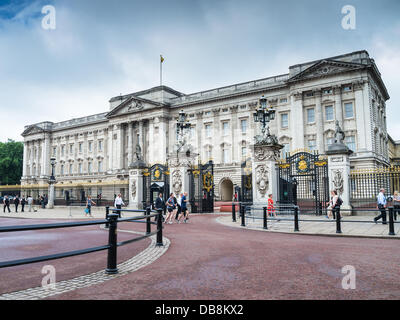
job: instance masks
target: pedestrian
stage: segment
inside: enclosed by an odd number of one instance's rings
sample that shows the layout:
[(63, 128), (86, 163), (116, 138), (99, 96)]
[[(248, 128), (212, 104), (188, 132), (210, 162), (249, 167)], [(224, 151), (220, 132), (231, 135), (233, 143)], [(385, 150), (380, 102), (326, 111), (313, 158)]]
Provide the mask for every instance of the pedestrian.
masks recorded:
[(18, 211), (18, 207), (20, 203), (20, 200), (17, 194), (14, 198), (15, 210), (16, 214)]
[[(163, 214), (162, 216), (165, 206), (165, 204), (163, 198), (163, 194), (160, 192), (158, 197), (157, 198), (155, 202), (155, 209), (159, 214), (158, 218), (159, 217), (163, 219), (164, 219)], [(155, 218), (155, 221), (157, 221), (157, 215)]]
[(114, 208), (115, 206), (118, 210), (119, 209), (117, 213), (118, 213), (120, 218), (121, 218), (121, 211), (122, 205), (125, 205), (125, 203), (123, 202), (121, 194), (118, 194), (118, 196), (116, 196), (114, 203)]
[(29, 207), (29, 211), (30, 213), (32, 209), (33, 199), (31, 195), (29, 195), (27, 199), (28, 207)]
[(386, 219), (386, 212), (387, 200), (385, 194), (385, 189), (383, 188), (381, 188), (379, 193), (377, 197), (377, 209), (379, 209), (380, 213), (380, 215), (374, 218), (374, 222), (377, 223), (378, 220), (382, 218), (382, 224), (387, 224)]
[(97, 204), (93, 201), (92, 200), (90, 194), (87, 198), (86, 202), (86, 206), (87, 212), (85, 209), (85, 216), (87, 216), (89, 214), (90, 217), (92, 217), (91, 212), (91, 207), (92, 205), (96, 205)]
[[(273, 196), (274, 195), (270, 194), (268, 196), (268, 204), (267, 208), (268, 216), (272, 216), (273, 213), (274, 218), (277, 218), (276, 213), (274, 206)], [(278, 221), (280, 221), (279, 218)]]
[(180, 193), (177, 198), (177, 211), (175, 217), (175, 221), (178, 222), (179, 222), (179, 219), (178, 219), (182, 211), (181, 206), (181, 202), (183, 195), (183, 193)]
[(398, 191), (394, 191), (393, 202), (394, 200), (394, 220), (397, 220), (397, 215), (398, 213), (400, 217), (400, 196)]
[(20, 200), (21, 208), (21, 212), (24, 212), (24, 207), (26, 203), (26, 199), (24, 194)]
[(327, 207), (328, 211), (326, 218), (327, 217), (329, 220), (333, 215), (333, 219), (337, 218), (336, 217), (336, 212), (335, 207), (338, 199), (337, 192), (336, 190), (332, 190), (331, 193), (331, 198), (329, 202), (327, 202), (328, 208)]
[(5, 196), (3, 200), (3, 206), (4, 204), (3, 211), (4, 213), (6, 208), (7, 207), (9, 214), (11, 211), (9, 205), (10, 205), (10, 201), (8, 197), (9, 196)]
[(187, 192), (184, 192), (181, 201), (181, 214), (178, 220), (179, 220), (179, 224), (180, 222), (182, 217), (184, 217), (184, 223), (188, 223), (187, 222), (189, 219), (189, 214), (187, 206), (187, 196), (188, 196)]
[(165, 222), (167, 224), (172, 224), (172, 219), (174, 215), (176, 207), (174, 200), (174, 195), (175, 194), (171, 193), (166, 203), (166, 205), (168, 213), (166, 217)]

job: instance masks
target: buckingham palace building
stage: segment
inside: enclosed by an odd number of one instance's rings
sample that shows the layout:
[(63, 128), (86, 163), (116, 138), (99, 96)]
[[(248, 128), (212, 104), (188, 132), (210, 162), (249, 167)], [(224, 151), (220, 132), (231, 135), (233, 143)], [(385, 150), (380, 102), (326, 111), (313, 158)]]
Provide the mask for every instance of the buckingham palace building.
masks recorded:
[(167, 86), (160, 86), (114, 97), (109, 100), (109, 110), (96, 114), (56, 123), (49, 121), (27, 125), (22, 134), (24, 139), (23, 174), (21, 181), (22, 194), (29, 194), (31, 189), (34, 196), (47, 192), (47, 185), (52, 169), (50, 158), (55, 158), (54, 174), (57, 182), (55, 186), (56, 204), (60, 204), (67, 192), (69, 198), (78, 200), (89, 193), (94, 198), (101, 193), (103, 199), (112, 199), (115, 194), (122, 193), (124, 198), (128, 199), (129, 168), (135, 159), (135, 147), (139, 145), (145, 163), (150, 166), (157, 163), (168, 165), (168, 161), (177, 139), (176, 126), (179, 112), (183, 110), (190, 125), (187, 136), (190, 144), (202, 163), (212, 159), (214, 164), (214, 191), (216, 200), (231, 201), (234, 187), (241, 184), (241, 167), (243, 162), (250, 157), (250, 148), (259, 129), (259, 124), (254, 122), (253, 113), (263, 95), (268, 101), (268, 106), (275, 110), (275, 119), (270, 122), (270, 132), (275, 135), (282, 146), (282, 157), (297, 150), (314, 150), (323, 155), (333, 140), (337, 120), (345, 134), (345, 143), (353, 152), (350, 157), (351, 169), (388, 167), (389, 163), (388, 143), (389, 139), (386, 124), (386, 102), (389, 96), (377, 66), (366, 50), (337, 56), (290, 66), (288, 73), (189, 94), (183, 93)]

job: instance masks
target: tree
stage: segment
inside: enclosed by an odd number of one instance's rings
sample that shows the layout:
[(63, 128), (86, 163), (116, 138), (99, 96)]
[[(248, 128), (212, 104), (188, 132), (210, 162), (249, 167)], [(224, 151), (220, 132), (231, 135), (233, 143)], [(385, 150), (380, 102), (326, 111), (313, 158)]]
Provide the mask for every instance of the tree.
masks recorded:
[(13, 185), (20, 184), (20, 180), (22, 175), (23, 163), (23, 143), (8, 139), (7, 143), (0, 142), (0, 184), (5, 185)]

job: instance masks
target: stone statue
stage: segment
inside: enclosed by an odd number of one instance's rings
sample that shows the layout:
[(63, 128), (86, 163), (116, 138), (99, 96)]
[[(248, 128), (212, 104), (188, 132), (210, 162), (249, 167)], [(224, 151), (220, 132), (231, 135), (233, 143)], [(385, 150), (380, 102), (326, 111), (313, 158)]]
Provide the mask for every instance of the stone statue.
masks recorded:
[(336, 121), (334, 139), (334, 143), (337, 144), (344, 144), (343, 142), (345, 137), (345, 133), (343, 131), (340, 127), (339, 125), (339, 121), (337, 119)]
[(343, 186), (344, 182), (343, 180), (342, 171), (340, 170), (334, 170), (333, 173), (333, 184), (334, 188), (338, 193), (338, 195), (341, 195), (343, 192)]
[(135, 156), (138, 161), (142, 160), (142, 157), (141, 148), (139, 144), (136, 144)]
[(268, 170), (266, 166), (264, 165), (259, 165), (256, 169), (256, 180), (257, 188), (261, 196), (265, 196), (266, 192), (267, 192), (269, 184), (268, 177)]

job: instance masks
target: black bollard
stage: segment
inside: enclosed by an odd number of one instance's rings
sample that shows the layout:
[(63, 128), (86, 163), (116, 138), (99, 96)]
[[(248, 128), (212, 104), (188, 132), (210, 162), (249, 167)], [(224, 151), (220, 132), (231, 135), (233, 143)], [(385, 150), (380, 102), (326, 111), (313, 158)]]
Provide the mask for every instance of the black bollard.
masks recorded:
[(163, 235), (162, 231), (163, 227), (162, 222), (162, 211), (158, 211), (159, 213), (157, 217), (157, 235), (156, 246), (163, 246)]
[[(109, 212), (109, 206), (106, 206), (106, 215), (105, 217), (108, 221)], [(109, 228), (109, 223), (108, 222), (105, 224), (105, 228)]]
[(108, 218), (109, 222), (109, 245), (107, 261), (107, 266), (106, 273), (109, 274), (114, 274), (118, 273), (117, 264), (117, 224), (118, 214), (109, 214)]
[(341, 228), (341, 220), (340, 207), (335, 210), (336, 212), (336, 233), (342, 233)]
[(268, 229), (267, 224), (267, 207), (263, 207), (263, 229)]
[(241, 205), (240, 213), (241, 215), (241, 226), (246, 226), (245, 223), (245, 206), (243, 205)]
[(146, 218), (146, 234), (150, 234), (151, 232), (151, 224), (150, 217), (149, 217), (151, 213), (150, 208), (151, 207), (147, 207), (146, 210), (146, 216), (147, 214), (148, 218)]
[(233, 203), (232, 206), (232, 222), (236, 222), (236, 213), (235, 211), (236, 207), (235, 203)]
[(393, 207), (389, 207), (389, 235), (395, 235), (394, 224), (394, 212)]
[(299, 207), (297, 206), (298, 205), (294, 206), (294, 230), (295, 232), (299, 231), (298, 216), (298, 211)]

